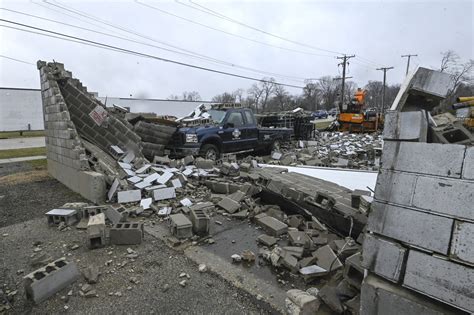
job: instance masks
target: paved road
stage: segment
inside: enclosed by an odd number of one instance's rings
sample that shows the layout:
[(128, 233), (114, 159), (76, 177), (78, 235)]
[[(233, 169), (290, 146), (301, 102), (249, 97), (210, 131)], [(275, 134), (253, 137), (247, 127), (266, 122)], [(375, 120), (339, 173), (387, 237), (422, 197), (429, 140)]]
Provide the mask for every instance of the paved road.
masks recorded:
[(0, 139), (0, 150), (18, 149), (25, 148), (44, 147), (45, 145), (45, 137), (33, 137), (29, 138), (20, 138), (4, 139)]

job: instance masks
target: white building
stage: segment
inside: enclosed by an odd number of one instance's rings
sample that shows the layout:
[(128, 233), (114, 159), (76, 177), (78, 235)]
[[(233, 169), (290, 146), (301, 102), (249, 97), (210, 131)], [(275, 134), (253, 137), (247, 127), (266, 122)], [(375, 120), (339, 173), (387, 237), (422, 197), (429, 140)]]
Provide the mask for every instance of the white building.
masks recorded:
[[(0, 131), (35, 130), (44, 130), (41, 91), (38, 89), (10, 88), (0, 87)], [(193, 111), (195, 107), (202, 103), (208, 103), (204, 101), (199, 102), (155, 99), (119, 98), (115, 97), (98, 97), (98, 99), (108, 107), (115, 104), (124, 107), (129, 107), (132, 112), (153, 112), (159, 115), (169, 115), (178, 117), (182, 117), (187, 115)]]

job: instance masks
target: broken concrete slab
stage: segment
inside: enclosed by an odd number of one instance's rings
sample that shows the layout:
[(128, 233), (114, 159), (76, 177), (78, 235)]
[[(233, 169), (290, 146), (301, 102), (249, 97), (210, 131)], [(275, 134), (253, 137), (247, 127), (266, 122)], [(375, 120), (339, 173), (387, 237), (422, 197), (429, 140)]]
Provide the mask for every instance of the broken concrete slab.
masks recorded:
[(265, 234), (261, 234), (263, 235), (258, 236), (257, 241), (262, 244), (266, 246), (271, 247), (277, 243), (278, 239), (274, 237)]
[(139, 190), (129, 190), (125, 191), (119, 191), (117, 195), (118, 195), (118, 203), (122, 203), (137, 202), (141, 200), (141, 191)]
[(265, 216), (258, 219), (257, 218), (257, 223), (263, 227), (270, 235), (274, 236), (278, 236), (287, 232), (288, 228), (288, 226), (284, 223), (270, 216)]
[(128, 219), (128, 214), (126, 210), (123, 206), (116, 206), (118, 207), (111, 206), (110, 208), (109, 206), (105, 212), (105, 214), (107, 218), (112, 224), (116, 224), (122, 221), (126, 221), (127, 217)]
[(234, 213), (238, 210), (239, 210), (241, 206), (240, 203), (228, 197), (223, 197), (217, 204), (217, 205), (225, 210), (230, 213)]
[(142, 209), (145, 210), (150, 209), (150, 207), (152, 203), (152, 198), (145, 198), (140, 201), (140, 207), (144, 208)]
[(288, 231), (288, 238), (291, 244), (296, 246), (300, 246), (309, 249), (312, 245), (312, 241), (310, 237), (304, 232), (300, 231)]
[(162, 188), (153, 190), (153, 198), (156, 202), (157, 201), (176, 198), (176, 192), (174, 187), (171, 187), (167, 188)]
[(325, 245), (317, 249), (313, 254), (313, 256), (317, 258), (317, 265), (323, 268), (329, 272), (331, 272), (338, 269), (343, 267), (343, 265), (329, 245)]

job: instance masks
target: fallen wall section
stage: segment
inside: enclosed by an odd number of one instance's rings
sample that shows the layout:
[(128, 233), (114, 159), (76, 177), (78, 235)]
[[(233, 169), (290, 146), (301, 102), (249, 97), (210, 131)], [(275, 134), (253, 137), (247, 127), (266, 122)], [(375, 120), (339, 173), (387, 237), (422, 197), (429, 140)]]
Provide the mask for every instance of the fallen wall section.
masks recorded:
[(64, 65), (59, 63), (47, 63), (43, 61), (38, 61), (37, 66), (40, 72), (44, 122), (49, 173), (55, 178), (71, 189), (94, 203), (101, 203), (105, 202), (107, 184), (111, 184), (109, 178), (101, 172), (96, 172), (89, 161), (87, 153), (88, 149), (83, 140), (87, 140), (105, 153), (113, 154), (111, 146), (119, 146), (128, 151), (134, 151), (137, 157), (142, 158), (141, 149), (141, 139), (133, 130), (131, 125), (124, 120), (111, 114), (100, 101), (95, 98), (80, 81), (72, 77), (72, 73), (64, 69)]

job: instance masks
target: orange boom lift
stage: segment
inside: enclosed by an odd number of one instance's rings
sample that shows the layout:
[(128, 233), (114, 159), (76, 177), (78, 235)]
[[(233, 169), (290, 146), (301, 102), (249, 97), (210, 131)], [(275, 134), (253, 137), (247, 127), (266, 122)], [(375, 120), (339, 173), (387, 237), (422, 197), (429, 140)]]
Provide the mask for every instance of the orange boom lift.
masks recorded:
[(383, 116), (374, 110), (370, 110), (365, 108), (366, 91), (362, 89), (358, 88), (349, 104), (344, 104), (342, 111), (338, 116), (339, 128), (340, 131), (358, 132), (374, 132), (383, 128)]

